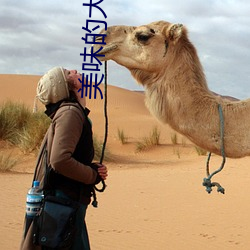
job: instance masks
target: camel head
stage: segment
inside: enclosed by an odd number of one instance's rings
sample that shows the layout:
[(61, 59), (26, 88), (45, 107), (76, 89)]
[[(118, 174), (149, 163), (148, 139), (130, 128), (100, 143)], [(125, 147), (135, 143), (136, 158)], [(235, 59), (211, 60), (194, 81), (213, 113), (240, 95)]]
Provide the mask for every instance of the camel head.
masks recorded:
[(102, 45), (103, 49), (98, 53), (106, 56), (104, 57), (98, 57), (102, 60), (112, 60), (129, 69), (138, 82), (144, 85), (148, 85), (152, 78), (157, 79), (158, 75), (162, 75), (162, 71), (166, 71), (168, 65), (173, 63), (174, 59), (173, 57), (178, 57), (178, 53), (181, 42), (179, 40), (187, 40), (187, 32), (185, 27), (181, 24), (173, 24), (164, 21), (160, 21), (136, 27), (132, 26), (111, 26), (106, 29), (108, 30), (102, 30), (100, 34), (105, 34), (105, 45), (94, 44), (94, 51), (98, 51)]

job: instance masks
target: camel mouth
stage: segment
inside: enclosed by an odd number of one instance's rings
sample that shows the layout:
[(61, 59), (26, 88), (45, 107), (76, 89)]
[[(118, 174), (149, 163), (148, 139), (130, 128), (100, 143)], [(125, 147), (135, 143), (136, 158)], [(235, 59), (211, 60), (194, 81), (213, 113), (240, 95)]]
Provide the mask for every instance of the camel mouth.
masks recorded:
[(119, 47), (115, 44), (111, 44), (111, 45), (106, 46), (101, 49), (103, 50), (99, 50), (101, 51), (96, 54), (100, 55), (105, 55), (112, 52), (117, 50), (118, 48)]

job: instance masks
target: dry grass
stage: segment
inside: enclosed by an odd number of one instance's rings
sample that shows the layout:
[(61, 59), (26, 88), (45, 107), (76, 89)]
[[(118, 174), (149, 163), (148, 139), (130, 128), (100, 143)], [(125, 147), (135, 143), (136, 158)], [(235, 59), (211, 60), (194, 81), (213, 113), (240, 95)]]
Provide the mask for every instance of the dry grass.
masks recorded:
[(50, 119), (42, 112), (34, 113), (27, 107), (24, 104), (16, 103), (8, 101), (0, 105), (0, 139), (7, 141), (21, 148), (25, 152), (31, 152), (38, 149), (50, 123)]
[(26, 125), (29, 120), (30, 116), (30, 112), (24, 104), (14, 103), (10, 101), (7, 101), (0, 106), (0, 139), (9, 141), (10, 142), (14, 144), (18, 143), (17, 142), (17, 135)]
[(120, 144), (125, 144), (128, 142), (128, 138), (129, 137), (125, 136), (125, 134), (123, 130), (118, 128), (117, 132), (119, 141), (122, 143)]
[(154, 127), (151, 132), (149, 136), (148, 137), (144, 137), (141, 142), (137, 142), (136, 147), (136, 152), (139, 152), (144, 151), (152, 147), (152, 146), (156, 146), (160, 144), (160, 132), (158, 128), (156, 127)]
[(203, 156), (207, 155), (207, 151), (206, 150), (201, 148), (197, 146), (195, 146), (195, 149), (197, 153), (199, 156)]
[(46, 132), (49, 126), (51, 121), (50, 120), (44, 113), (40, 112), (32, 114), (31, 113), (30, 121), (19, 133), (19, 140), (18, 145), (23, 151), (27, 153), (38, 150), (40, 146)]
[[(99, 162), (102, 154), (103, 146), (103, 141), (99, 140), (96, 136), (93, 136), (93, 140), (95, 152), (94, 160), (98, 162)], [(107, 144), (104, 152), (104, 160), (107, 161), (112, 161), (112, 157), (107, 147)]]
[(11, 171), (11, 169), (15, 166), (17, 162), (17, 158), (13, 157), (11, 153), (7, 154), (4, 154), (2, 151), (0, 154), (0, 171), (2, 172), (6, 172)]
[(178, 138), (176, 133), (175, 133), (171, 135), (171, 141), (173, 145), (177, 145), (178, 143)]

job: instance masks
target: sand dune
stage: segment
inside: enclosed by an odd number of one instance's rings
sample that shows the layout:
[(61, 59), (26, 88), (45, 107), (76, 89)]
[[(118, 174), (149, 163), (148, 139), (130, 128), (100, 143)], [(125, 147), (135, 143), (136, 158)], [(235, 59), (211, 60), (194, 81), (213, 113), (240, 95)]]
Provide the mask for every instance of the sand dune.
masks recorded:
[[(192, 144), (182, 136), (178, 135), (179, 145), (172, 145), (171, 137), (175, 132), (167, 126), (161, 124), (152, 117), (144, 106), (144, 94), (118, 88), (109, 85), (108, 92), (109, 132), (108, 147), (111, 152), (116, 160), (108, 164), (109, 168), (109, 178), (107, 182), (107, 190), (102, 194), (98, 194), (99, 208), (95, 209), (90, 206), (88, 210), (87, 221), (91, 243), (93, 250), (179, 250), (183, 249), (192, 250), (209, 249), (232, 250), (249, 250), (249, 241), (250, 199), (247, 188), (250, 177), (248, 166), (250, 162), (250, 157), (234, 160), (228, 159), (224, 171), (216, 176), (215, 180), (221, 183), (226, 190), (226, 195), (221, 195), (214, 190), (209, 196), (201, 184), (205, 174), (206, 156), (198, 156)], [(14, 151), (19, 158), (19, 164), (15, 167), (16, 173), (0, 173), (1, 202), (0, 207), (0, 235), (1, 249), (8, 250), (18, 249), (22, 232), (22, 226), (25, 209), (25, 195), (31, 183), (35, 158), (34, 154), (24, 155), (17, 149), (10, 145), (0, 142), (0, 151)], [(39, 76), (0, 75), (0, 102), (10, 100), (23, 102), (32, 107), (34, 99), (36, 86)], [(91, 112), (90, 117), (93, 122), (94, 133), (102, 140), (104, 131), (103, 101), (99, 99), (92, 99), (87, 101)], [(135, 142), (148, 135), (154, 126), (158, 127), (161, 132), (161, 145), (141, 153), (135, 153)], [(121, 145), (117, 137), (117, 128), (123, 129), (128, 138), (128, 144)], [(213, 169), (220, 166), (221, 161), (220, 157), (214, 156), (211, 163)]]

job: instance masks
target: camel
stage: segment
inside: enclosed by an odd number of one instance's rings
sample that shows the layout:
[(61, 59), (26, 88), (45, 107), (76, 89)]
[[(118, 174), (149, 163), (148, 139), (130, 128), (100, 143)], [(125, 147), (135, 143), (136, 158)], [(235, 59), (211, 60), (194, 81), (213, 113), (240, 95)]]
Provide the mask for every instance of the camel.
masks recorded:
[(100, 45), (95, 43), (92, 50), (106, 56), (99, 59), (103, 61), (108, 60), (112, 60), (128, 69), (139, 84), (145, 88), (145, 103), (150, 112), (159, 120), (164, 123), (168, 124), (176, 131), (185, 136), (196, 145), (214, 154), (221, 155), (222, 142), (220, 129), (221, 119), (219, 115), (218, 106), (220, 106), (223, 113), (224, 131), (224, 144), (225, 156), (231, 158), (238, 158), (250, 155), (250, 99), (239, 101), (232, 101), (217, 95), (209, 90), (203, 69), (194, 46), (189, 40), (187, 28), (181, 24), (174, 24), (164, 21), (159, 21), (137, 27), (131, 26), (111, 26), (100, 32), (100, 37), (105, 35), (105, 44)]

